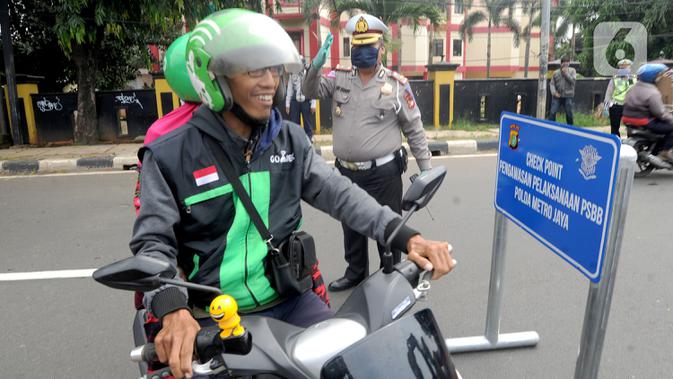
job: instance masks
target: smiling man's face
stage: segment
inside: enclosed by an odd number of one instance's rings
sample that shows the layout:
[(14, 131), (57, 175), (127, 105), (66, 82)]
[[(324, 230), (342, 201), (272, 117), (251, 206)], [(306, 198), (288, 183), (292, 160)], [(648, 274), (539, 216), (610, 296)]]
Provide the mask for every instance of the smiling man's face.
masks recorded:
[(273, 104), (274, 95), (279, 85), (281, 73), (276, 72), (272, 69), (263, 69), (263, 73), (258, 77), (254, 77), (247, 73), (243, 73), (227, 79), (231, 90), (234, 102), (241, 106), (248, 115), (256, 119), (268, 119), (270, 115)]

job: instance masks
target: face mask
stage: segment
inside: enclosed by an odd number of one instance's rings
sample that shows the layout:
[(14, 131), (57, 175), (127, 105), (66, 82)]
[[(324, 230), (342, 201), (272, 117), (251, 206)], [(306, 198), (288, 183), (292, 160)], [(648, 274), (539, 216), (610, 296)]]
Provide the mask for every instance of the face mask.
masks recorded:
[(353, 48), (351, 52), (351, 62), (353, 66), (360, 68), (370, 68), (376, 66), (378, 61), (378, 56), (379, 48), (372, 46), (358, 46), (360, 47)]
[(631, 73), (630, 69), (623, 68), (617, 70), (616, 76), (627, 77), (631, 75)]

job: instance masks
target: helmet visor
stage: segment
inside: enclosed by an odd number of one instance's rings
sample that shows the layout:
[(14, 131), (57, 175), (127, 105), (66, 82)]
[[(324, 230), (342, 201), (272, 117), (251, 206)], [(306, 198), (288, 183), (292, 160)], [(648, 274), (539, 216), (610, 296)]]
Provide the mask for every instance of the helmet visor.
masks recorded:
[(248, 11), (239, 10), (221, 12), (203, 21), (193, 30), (191, 40), (201, 39), (205, 50), (211, 57), (208, 70), (216, 75), (222, 75), (230, 77), (247, 72), (251, 72), (270, 67), (283, 66), (284, 71), (292, 73), (300, 71), (302, 67), (301, 60), (294, 43), (282, 27), (274, 20), (264, 15)]

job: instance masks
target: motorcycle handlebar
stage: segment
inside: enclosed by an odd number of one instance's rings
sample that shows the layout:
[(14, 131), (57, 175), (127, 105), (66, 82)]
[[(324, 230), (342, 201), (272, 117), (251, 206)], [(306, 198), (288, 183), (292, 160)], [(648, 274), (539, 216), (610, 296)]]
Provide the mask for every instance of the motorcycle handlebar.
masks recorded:
[[(143, 361), (148, 363), (154, 361), (158, 361), (158, 358), (156, 354), (156, 349), (154, 343), (150, 343), (134, 348), (131, 352), (131, 360), (137, 363)], [(212, 359), (204, 364), (200, 364), (197, 360), (192, 362), (192, 369), (195, 375), (208, 375), (215, 374), (221, 371), (223, 366), (219, 365), (213, 365), (213, 360)], [(169, 367), (166, 367), (141, 376), (141, 379), (163, 379), (173, 375)]]
[[(395, 264), (394, 270), (404, 277), (410, 284), (414, 288), (418, 286), (421, 276), (425, 271), (413, 262), (408, 260)], [(135, 348), (130, 352), (130, 357), (133, 362), (147, 362), (158, 361), (158, 357), (156, 353), (156, 349), (154, 343), (149, 343)], [(165, 368), (146, 375), (142, 378), (153, 379), (162, 379), (171, 374), (169, 367)], [(208, 363), (202, 365), (195, 361), (193, 363), (193, 369), (197, 371), (201, 374), (208, 374), (213, 372), (210, 368)]]
[(423, 271), (420, 267), (413, 262), (408, 260), (399, 263), (394, 266), (395, 270), (401, 274), (410, 283), (412, 287), (417, 287), (420, 275)]
[(137, 363), (142, 362), (149, 362), (158, 360), (154, 343), (149, 343), (144, 345), (136, 347), (131, 351), (130, 356), (132, 361)]

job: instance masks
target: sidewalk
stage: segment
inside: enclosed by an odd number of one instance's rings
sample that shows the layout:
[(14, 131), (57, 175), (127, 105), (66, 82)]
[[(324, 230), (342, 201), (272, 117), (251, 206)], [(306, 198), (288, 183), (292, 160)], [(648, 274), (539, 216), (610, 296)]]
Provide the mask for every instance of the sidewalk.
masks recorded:
[[(36, 147), (14, 147), (6, 149), (0, 149), (0, 175), (56, 173), (72, 172), (92, 170), (124, 170), (137, 163), (137, 151), (143, 145), (139, 143), (130, 143), (126, 144), (108, 144), (84, 146)], [(498, 129), (493, 129), (485, 131), (471, 132), (458, 130), (454, 131), (427, 131), (430, 149), (435, 156), (465, 154), (472, 154), (483, 151), (497, 150)], [(328, 161), (334, 159), (331, 143), (332, 135), (315, 135), (316, 147), (321, 155)], [(609, 133), (609, 127), (592, 128), (593, 129)]]

